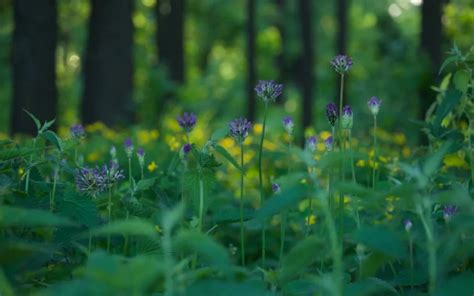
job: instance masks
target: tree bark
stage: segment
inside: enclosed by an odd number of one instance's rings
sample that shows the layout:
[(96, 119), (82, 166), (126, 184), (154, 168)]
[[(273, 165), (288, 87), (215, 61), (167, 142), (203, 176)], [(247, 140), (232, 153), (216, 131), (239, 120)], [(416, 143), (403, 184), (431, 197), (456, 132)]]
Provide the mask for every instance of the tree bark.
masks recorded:
[(255, 23), (255, 16), (256, 4), (255, 0), (247, 0), (247, 101), (247, 116), (250, 121), (252, 121), (255, 119), (256, 107), (256, 96), (254, 91), (256, 80), (255, 51), (255, 38), (256, 34)]
[(11, 119), (11, 133), (25, 133), (34, 135), (36, 131), (34, 123), (23, 110), (24, 109), (32, 113), (43, 122), (55, 118), (57, 111), (57, 96), (55, 62), (55, 55), (57, 40), (57, 8), (55, 0), (38, 0), (34, 1), (22, 0), (13, 1), (15, 27), (13, 35), (12, 56), (13, 82), (13, 97)]
[(313, 39), (312, 16), (312, 7), (311, 5), (312, 1), (304, 0), (299, 0), (299, 11), (301, 27), (301, 37), (303, 45), (301, 64), (301, 79), (303, 96), (302, 97), (302, 126), (303, 130), (312, 125), (312, 120), (313, 102), (312, 98), (313, 94), (313, 89), (315, 82), (313, 72), (314, 60), (313, 56), (314, 54)]
[(185, 81), (184, 66), (184, 24), (185, 0), (158, 0), (155, 7), (155, 11), (157, 19), (157, 35), (156, 35), (158, 51), (159, 61), (163, 66), (165, 66), (170, 79), (176, 83), (181, 84)]
[(131, 0), (91, 0), (91, 13), (89, 23), (89, 33), (85, 63), (85, 86), (82, 107), (82, 118), (84, 123), (89, 123), (100, 121), (108, 125), (124, 125), (130, 123), (133, 119), (132, 90), (133, 86), (132, 77), (133, 66), (132, 59), (132, 37), (133, 33), (132, 16), (133, 5)]
[(442, 13), (442, 0), (424, 0), (421, 9), (421, 27), (420, 44), (421, 52), (427, 55), (430, 63), (428, 71), (422, 82), (420, 92), (420, 96), (419, 113), (420, 119), (424, 120), (426, 112), (435, 99), (436, 93), (429, 88), (435, 83), (438, 70), (441, 64), (442, 25), (441, 21)]

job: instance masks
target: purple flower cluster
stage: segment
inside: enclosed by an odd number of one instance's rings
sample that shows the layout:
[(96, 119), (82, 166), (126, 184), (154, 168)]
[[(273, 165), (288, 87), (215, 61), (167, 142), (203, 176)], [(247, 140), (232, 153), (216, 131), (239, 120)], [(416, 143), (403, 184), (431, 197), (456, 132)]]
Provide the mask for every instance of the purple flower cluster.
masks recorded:
[(445, 205), (443, 208), (443, 218), (447, 221), (449, 221), (452, 217), (453, 216), (458, 212), (458, 207), (454, 205)]
[(343, 129), (352, 129), (353, 125), (353, 113), (352, 111), (351, 106), (347, 105), (345, 106), (344, 106), (341, 118), (341, 125)]
[(112, 162), (110, 166), (105, 165), (100, 168), (89, 168), (85, 167), (83, 168), (79, 168), (76, 172), (75, 178), (76, 186), (78, 190), (87, 194), (95, 198), (99, 193), (104, 191), (112, 186), (119, 181), (124, 178), (123, 171), (119, 168), (118, 163)]
[(292, 117), (288, 116), (287, 116), (283, 118), (282, 122), (285, 129), (289, 135), (293, 134), (294, 124)]
[(247, 137), (252, 126), (251, 127), (251, 122), (249, 121), (245, 118), (239, 118), (232, 120), (229, 124), (229, 133), (237, 142), (242, 143), (244, 142)]
[(372, 96), (368, 102), (368, 107), (373, 116), (377, 116), (378, 113), (380, 108), (381, 102), (382, 101), (377, 98), (378, 97)]
[(351, 68), (353, 64), (352, 59), (349, 57), (345, 55), (338, 55), (331, 61), (331, 65), (334, 67), (335, 71), (341, 74), (343, 74), (349, 71)]
[(131, 158), (134, 148), (132, 140), (129, 138), (128, 138), (124, 140), (124, 149), (126, 153), (128, 158)]
[(191, 132), (196, 124), (197, 120), (197, 118), (195, 114), (191, 112), (190, 113), (186, 112), (184, 112), (182, 116), (179, 116), (177, 117), (177, 121), (180, 127), (186, 131), (187, 133)]
[(307, 138), (305, 147), (308, 151), (313, 152), (317, 149), (316, 148), (317, 140), (315, 136), (311, 136)]
[(271, 80), (270, 81), (264, 80), (260, 80), (255, 88), (255, 90), (257, 94), (260, 98), (262, 98), (265, 103), (271, 102), (275, 102), (275, 101), (282, 93), (283, 89), (283, 85), (275, 83), (275, 81)]
[(80, 124), (75, 124), (77, 125), (73, 125), (70, 129), (70, 133), (73, 138), (79, 139), (85, 137), (85, 131), (82, 125)]
[(333, 138), (332, 136), (328, 136), (330, 137), (326, 138), (325, 143), (324, 141), (326, 149), (327, 151), (331, 151), (333, 148)]
[(335, 103), (331, 102), (326, 107), (326, 114), (328, 121), (330, 124), (330, 125), (334, 127), (336, 123), (338, 118), (338, 114), (337, 107)]
[(277, 183), (273, 183), (272, 185), (272, 189), (273, 193), (277, 194), (281, 192), (281, 188), (279, 184)]

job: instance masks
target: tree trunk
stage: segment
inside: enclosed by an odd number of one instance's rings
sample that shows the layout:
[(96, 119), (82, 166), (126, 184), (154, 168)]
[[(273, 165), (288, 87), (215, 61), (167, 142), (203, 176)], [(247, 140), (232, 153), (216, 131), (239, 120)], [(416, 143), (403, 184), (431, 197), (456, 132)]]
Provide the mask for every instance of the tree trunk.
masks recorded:
[(442, 12), (442, 2), (439, 0), (424, 0), (421, 9), (421, 30), (420, 43), (421, 51), (428, 56), (430, 64), (428, 72), (424, 78), (421, 85), (420, 96), (419, 113), (420, 119), (424, 120), (427, 111), (430, 105), (434, 102), (436, 94), (430, 87), (436, 82), (437, 73), (441, 63), (442, 26), (441, 22)]
[(247, 0), (247, 97), (248, 101), (247, 106), (247, 116), (250, 121), (252, 121), (255, 119), (256, 107), (256, 96), (254, 91), (256, 80), (255, 53), (255, 37), (256, 33), (255, 24), (255, 16), (256, 4), (255, 0)]
[(11, 121), (11, 133), (26, 133), (34, 135), (36, 131), (34, 123), (23, 110), (24, 109), (32, 113), (43, 122), (55, 118), (57, 109), (57, 95), (55, 65), (55, 53), (57, 41), (57, 8), (55, 0), (38, 0), (34, 1), (22, 0), (13, 0), (15, 29), (13, 34), (12, 57), (13, 81), (13, 97)]
[(184, 68), (184, 18), (185, 4), (184, 0), (158, 0), (155, 7), (155, 11), (157, 19), (157, 35), (156, 35), (158, 51), (159, 61), (163, 66), (165, 66), (170, 79), (174, 82), (181, 84), (185, 81)]
[(129, 123), (133, 120), (132, 85), (132, 73), (133, 69), (132, 62), (132, 37), (133, 33), (132, 16), (133, 5), (131, 0), (91, 0), (91, 13), (89, 23), (89, 33), (85, 63), (85, 87), (82, 105), (82, 118), (84, 123), (89, 123), (100, 121), (108, 125), (124, 125)]
[[(347, 32), (348, 4), (348, 0), (337, 0), (337, 16), (336, 14), (337, 22), (337, 42), (336, 46), (337, 50), (337, 54), (347, 54)], [(340, 82), (341, 76), (336, 73), (337, 81), (336, 89), (336, 98), (339, 94), (340, 88)], [(344, 94), (347, 87), (349, 75), (345, 75)], [(345, 102), (347, 103), (348, 101), (346, 98)]]
[(312, 122), (313, 100), (312, 101), (313, 91), (313, 87), (315, 83), (313, 75), (313, 66), (314, 61), (313, 56), (314, 52), (313, 41), (312, 14), (312, 10), (311, 1), (305, 0), (299, 0), (299, 11), (301, 27), (301, 36), (303, 47), (301, 61), (301, 75), (302, 91), (303, 95), (302, 100), (302, 124), (303, 132), (306, 127), (311, 126)]

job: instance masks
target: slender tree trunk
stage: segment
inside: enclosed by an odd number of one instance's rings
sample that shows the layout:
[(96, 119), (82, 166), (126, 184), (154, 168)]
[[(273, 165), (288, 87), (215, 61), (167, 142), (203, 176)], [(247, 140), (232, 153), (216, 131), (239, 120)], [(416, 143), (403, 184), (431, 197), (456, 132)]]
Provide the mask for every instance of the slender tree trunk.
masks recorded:
[(55, 65), (55, 55), (57, 40), (57, 6), (55, 0), (37, 0), (33, 1), (23, 0), (13, 0), (15, 29), (13, 34), (12, 57), (13, 81), (13, 98), (11, 118), (11, 133), (22, 133), (35, 134), (36, 128), (33, 122), (23, 110), (27, 110), (32, 113), (42, 121), (55, 118), (57, 111), (57, 95)]
[(85, 87), (82, 105), (82, 118), (84, 123), (89, 123), (100, 121), (108, 125), (123, 125), (131, 122), (133, 118), (132, 87), (132, 73), (133, 69), (132, 60), (132, 37), (133, 33), (132, 16), (133, 5), (131, 0), (91, 0), (91, 13), (89, 23), (89, 33), (85, 63)]
[(304, 0), (299, 0), (299, 12), (300, 18), (303, 48), (301, 62), (301, 79), (303, 96), (302, 99), (302, 126), (303, 130), (307, 127), (311, 126), (312, 122), (312, 118), (313, 102), (312, 98), (315, 81), (313, 74), (314, 59), (313, 57), (314, 53), (313, 40), (312, 15), (312, 1)]
[(434, 102), (436, 94), (430, 88), (435, 82), (441, 62), (442, 27), (441, 21), (442, 13), (442, 0), (424, 0), (421, 9), (421, 28), (420, 43), (421, 51), (428, 56), (430, 64), (429, 69), (421, 84), (420, 95), (419, 113), (420, 119), (424, 119), (429, 106)]
[(256, 33), (255, 24), (256, 0), (247, 0), (247, 97), (248, 101), (247, 106), (247, 116), (250, 121), (252, 121), (255, 119), (256, 107), (256, 98), (254, 89), (256, 80), (255, 52), (255, 39)]
[(157, 33), (156, 37), (158, 50), (159, 62), (165, 67), (170, 78), (173, 82), (180, 84), (185, 81), (184, 64), (184, 22), (185, 0), (158, 0), (155, 7), (155, 11), (157, 19)]
[[(336, 43), (337, 54), (347, 54), (347, 39), (348, 33), (347, 35), (348, 25), (347, 27), (348, 19), (348, 11), (349, 7), (348, 2), (350, 0), (337, 0), (337, 5), (336, 9), (337, 13), (336, 15), (337, 21), (337, 45)], [(335, 87), (336, 93), (336, 98), (340, 90), (340, 83), (341, 75), (336, 73), (337, 80), (336, 89)], [(344, 89), (345, 94), (345, 89), (348, 83), (348, 77), (346, 74), (345, 78)]]
[[(278, 18), (276, 23), (276, 27), (280, 33), (281, 43), (281, 50), (277, 56), (276, 61), (278, 69), (278, 77), (277, 81), (280, 83), (287, 84), (286, 50), (287, 52), (286, 43), (286, 35), (285, 24), (286, 0), (274, 0), (278, 11)], [(285, 99), (285, 92), (283, 92), (281, 96), (277, 101), (278, 104), (283, 104)]]

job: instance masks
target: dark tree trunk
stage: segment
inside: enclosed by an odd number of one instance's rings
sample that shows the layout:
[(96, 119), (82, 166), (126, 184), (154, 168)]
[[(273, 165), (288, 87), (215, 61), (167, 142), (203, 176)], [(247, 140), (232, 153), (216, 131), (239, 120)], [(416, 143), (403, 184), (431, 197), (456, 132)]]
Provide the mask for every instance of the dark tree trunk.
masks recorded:
[(89, 123), (100, 121), (108, 125), (123, 125), (131, 122), (133, 118), (132, 93), (132, 41), (133, 29), (131, 16), (133, 8), (132, 0), (91, 0), (91, 13), (89, 23), (89, 33), (85, 63), (85, 87), (82, 105), (82, 118), (84, 123)]
[(255, 0), (247, 0), (247, 101), (247, 116), (250, 121), (252, 121), (255, 119), (256, 107), (256, 97), (254, 89), (256, 80), (255, 53), (255, 37), (256, 33), (255, 24), (255, 16), (256, 4)]
[(42, 121), (54, 119), (57, 112), (57, 95), (55, 67), (55, 53), (57, 41), (57, 8), (55, 0), (38, 0), (34, 1), (24, 0), (13, 0), (15, 29), (13, 35), (12, 57), (13, 79), (13, 98), (11, 118), (11, 133), (22, 133), (35, 134), (36, 128), (33, 122), (23, 110), (27, 110), (32, 113)]
[(421, 51), (428, 56), (430, 64), (428, 72), (422, 82), (420, 93), (419, 116), (423, 120), (430, 105), (434, 102), (436, 94), (430, 87), (435, 83), (438, 69), (439, 69), (441, 62), (442, 27), (441, 21), (442, 13), (442, 1), (438, 0), (424, 0), (421, 9), (421, 30), (420, 43)]
[[(275, 0), (276, 5), (278, 13), (278, 18), (276, 22), (276, 27), (280, 33), (281, 43), (281, 49), (280, 53), (276, 56), (276, 62), (278, 69), (278, 77), (277, 81), (286, 85), (287, 81), (286, 52), (286, 33), (285, 29), (286, 5), (286, 0)], [(281, 96), (277, 101), (277, 104), (283, 104), (285, 99), (285, 92), (283, 92)]]
[(157, 19), (157, 36), (156, 34), (159, 60), (160, 64), (164, 65), (171, 80), (179, 84), (183, 83), (185, 79), (184, 70), (184, 24), (185, 0), (158, 0), (156, 4), (155, 11)]
[(313, 41), (312, 14), (312, 7), (311, 5), (312, 1), (304, 0), (299, 0), (299, 12), (301, 27), (301, 36), (303, 47), (301, 61), (301, 75), (302, 91), (303, 95), (302, 100), (302, 126), (303, 130), (307, 127), (311, 126), (312, 122), (313, 100), (312, 101), (313, 89), (315, 81), (313, 75), (313, 66), (314, 61), (313, 56), (314, 52)]
[[(347, 32), (348, 26), (347, 28), (348, 8), (349, 10), (348, 3), (349, 0), (337, 0), (337, 9), (336, 7), (337, 15), (337, 41), (336, 48), (338, 54), (347, 54)], [(340, 75), (336, 73), (337, 81), (336, 90), (336, 94), (339, 95), (340, 87), (340, 79), (341, 79)], [(348, 75), (345, 75), (344, 94), (348, 81)], [(347, 103), (347, 99), (344, 101)]]

